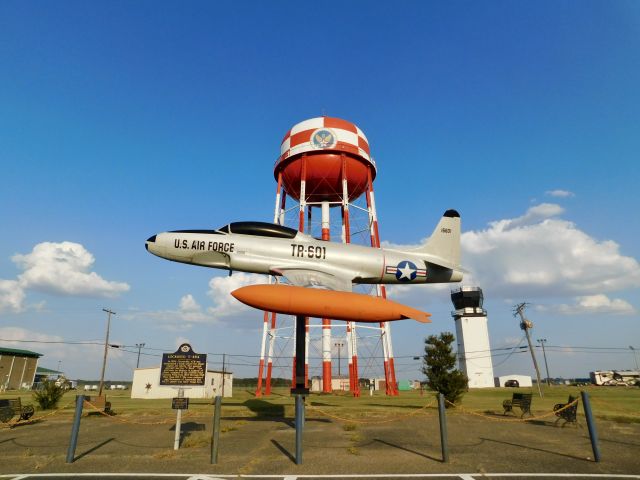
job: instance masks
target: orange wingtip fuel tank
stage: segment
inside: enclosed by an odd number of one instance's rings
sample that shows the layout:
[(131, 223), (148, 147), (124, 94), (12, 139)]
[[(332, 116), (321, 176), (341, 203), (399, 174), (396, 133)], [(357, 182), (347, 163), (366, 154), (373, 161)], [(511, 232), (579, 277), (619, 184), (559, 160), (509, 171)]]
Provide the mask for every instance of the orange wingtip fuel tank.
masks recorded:
[(244, 304), (261, 310), (283, 314), (300, 315), (311, 317), (362, 322), (382, 322), (407, 319), (412, 319), (424, 323), (430, 323), (429, 318), (431, 314), (379, 297), (355, 293), (308, 288), (284, 285), (254, 285), (240, 288), (230, 293), (237, 299)]

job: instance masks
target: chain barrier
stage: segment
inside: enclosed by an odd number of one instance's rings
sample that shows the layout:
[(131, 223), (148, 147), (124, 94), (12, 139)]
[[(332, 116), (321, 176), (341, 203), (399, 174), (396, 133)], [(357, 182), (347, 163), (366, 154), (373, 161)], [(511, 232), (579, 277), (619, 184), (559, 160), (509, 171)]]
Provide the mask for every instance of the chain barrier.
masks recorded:
[(578, 403), (580, 399), (578, 399), (566, 404), (561, 408), (541, 415), (524, 418), (506, 417), (502, 418), (495, 416), (486, 415), (475, 411), (466, 409), (463, 407), (455, 404), (445, 399), (445, 402), (456, 409), (460, 410), (462, 413), (476, 416), (494, 421), (509, 422), (527, 422), (542, 419), (552, 415), (556, 415), (563, 411), (572, 407)]
[[(149, 425), (155, 425), (168, 424), (175, 423), (176, 420), (174, 416), (169, 417), (164, 420), (153, 422), (144, 422), (129, 420), (122, 417), (107, 413), (104, 410), (97, 407), (88, 400), (83, 400), (87, 405), (96, 412), (106, 417), (118, 422), (126, 424)], [(182, 415), (183, 420), (191, 418), (208, 418), (208, 415), (196, 414), (187, 414)]]
[(8, 423), (0, 425), (0, 429), (9, 429), (13, 428), (18, 425), (26, 425), (57, 414), (68, 407), (76, 401), (72, 400), (65, 405), (46, 414), (35, 417), (31, 417), (27, 420), (21, 420), (19, 415), (17, 420), (8, 422)]
[[(378, 424), (389, 423), (408, 418), (426, 410), (426, 409), (435, 405), (435, 400), (432, 400), (431, 402), (421, 407), (416, 409), (408, 414), (380, 420), (373, 420), (369, 421), (365, 420), (359, 420), (351, 418), (341, 417), (337, 415), (331, 414), (318, 408), (314, 407), (311, 405), (307, 406), (308, 410), (314, 411), (322, 415), (342, 421), (346, 422), (362, 424)], [(430, 416), (433, 414), (425, 414), (425, 416)]]

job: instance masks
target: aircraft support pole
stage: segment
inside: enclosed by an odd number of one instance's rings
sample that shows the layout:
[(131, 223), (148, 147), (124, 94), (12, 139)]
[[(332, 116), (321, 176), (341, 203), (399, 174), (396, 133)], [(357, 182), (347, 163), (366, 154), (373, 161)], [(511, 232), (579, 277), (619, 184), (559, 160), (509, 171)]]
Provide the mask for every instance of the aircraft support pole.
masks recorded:
[(302, 446), (304, 423), (305, 407), (304, 402), (305, 396), (309, 394), (309, 390), (306, 386), (305, 377), (305, 366), (304, 361), (306, 353), (305, 326), (305, 316), (298, 315), (296, 318), (296, 339), (295, 350), (296, 354), (295, 369), (295, 386), (291, 390), (291, 394), (295, 396), (295, 417), (296, 439), (296, 464), (302, 464)]
[(296, 455), (295, 460), (297, 465), (301, 465), (303, 463), (302, 459), (303, 449), (303, 434), (304, 426), (305, 406), (304, 399), (303, 395), (297, 394), (295, 396), (295, 406), (296, 416), (295, 420), (296, 436), (295, 442), (296, 444)]

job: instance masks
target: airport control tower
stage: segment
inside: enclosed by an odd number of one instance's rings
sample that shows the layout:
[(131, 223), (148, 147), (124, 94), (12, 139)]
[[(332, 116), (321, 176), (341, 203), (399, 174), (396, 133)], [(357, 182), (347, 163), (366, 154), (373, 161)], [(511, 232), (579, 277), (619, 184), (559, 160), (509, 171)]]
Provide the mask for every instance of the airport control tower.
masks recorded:
[(480, 287), (462, 287), (451, 292), (451, 298), (455, 308), (452, 313), (456, 326), (456, 332), (459, 369), (466, 374), (469, 380), (468, 388), (481, 388), (494, 387), (494, 378), (487, 321), (487, 312), (483, 308), (483, 293)]

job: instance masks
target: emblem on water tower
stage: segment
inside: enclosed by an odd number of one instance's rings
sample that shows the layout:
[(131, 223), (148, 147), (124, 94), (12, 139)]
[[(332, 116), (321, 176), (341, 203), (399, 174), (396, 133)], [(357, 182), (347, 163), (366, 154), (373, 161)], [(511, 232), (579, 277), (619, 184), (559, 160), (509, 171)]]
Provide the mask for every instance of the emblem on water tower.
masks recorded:
[(332, 130), (325, 128), (321, 128), (314, 131), (311, 136), (311, 143), (314, 148), (318, 149), (322, 149), (331, 148), (335, 146), (337, 142), (337, 138), (335, 134)]

